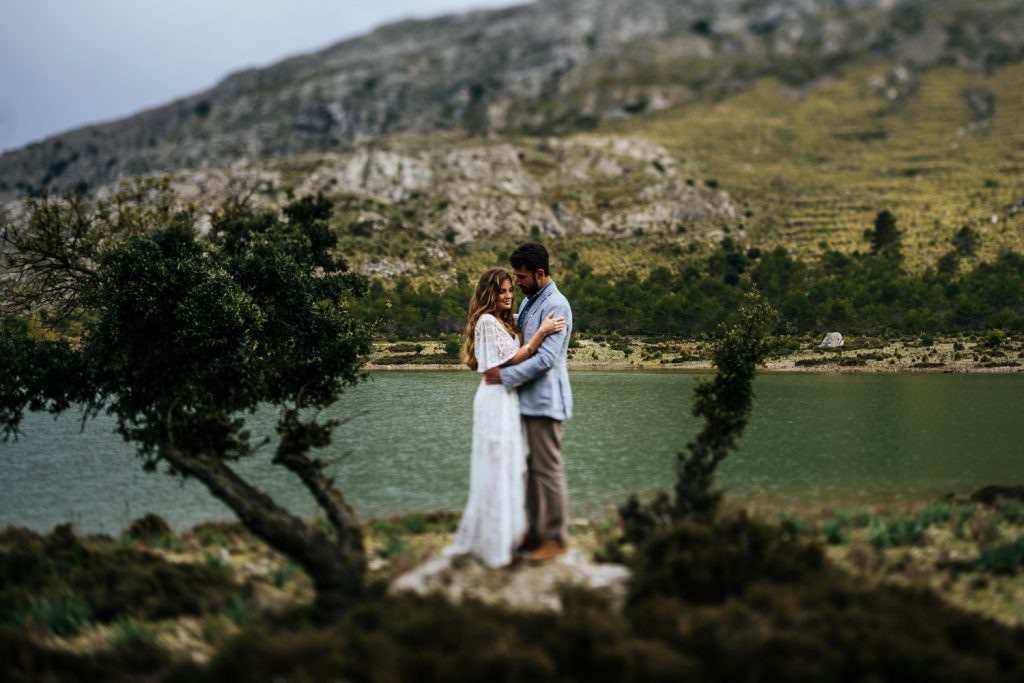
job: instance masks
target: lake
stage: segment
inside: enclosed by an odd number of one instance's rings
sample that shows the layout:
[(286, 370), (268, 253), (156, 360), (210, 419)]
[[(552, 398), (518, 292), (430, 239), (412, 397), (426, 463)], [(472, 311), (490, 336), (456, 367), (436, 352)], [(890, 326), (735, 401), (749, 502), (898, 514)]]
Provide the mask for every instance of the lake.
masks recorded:
[[(756, 380), (754, 414), (739, 451), (723, 461), (718, 480), (729, 496), (856, 504), (893, 498), (928, 498), (950, 492), (966, 493), (988, 483), (1024, 483), (1024, 376), (1017, 374), (760, 374)], [(338, 429), (327, 457), (341, 458), (334, 468), (341, 489), (363, 517), (436, 510), (460, 510), (464, 503), (469, 471), (471, 404), (479, 377), (468, 371), (374, 372), (370, 381), (350, 390), (325, 414), (349, 420)], [(43, 530), (70, 520), (83, 531), (116, 533), (145, 512), (159, 513), (178, 531), (209, 519), (232, 519), (231, 513), (196, 483), (143, 472), (132, 448), (113, 434), (110, 418), (95, 419), (81, 431), (78, 416), (71, 412), (56, 420), (45, 414), (26, 414), (21, 440), (0, 445), (0, 526), (17, 525)], [(673, 486), (675, 456), (700, 427), (690, 412), (693, 385), (702, 375), (690, 373), (573, 371), (577, 416), (565, 424), (563, 446), (573, 515), (589, 515), (624, 501), (631, 492), (646, 494)], [(238, 467), (272, 495), (302, 514), (312, 514), (312, 500), (287, 472), (270, 465), (270, 445)], [(253, 433), (272, 435), (276, 413), (269, 409), (252, 416)]]

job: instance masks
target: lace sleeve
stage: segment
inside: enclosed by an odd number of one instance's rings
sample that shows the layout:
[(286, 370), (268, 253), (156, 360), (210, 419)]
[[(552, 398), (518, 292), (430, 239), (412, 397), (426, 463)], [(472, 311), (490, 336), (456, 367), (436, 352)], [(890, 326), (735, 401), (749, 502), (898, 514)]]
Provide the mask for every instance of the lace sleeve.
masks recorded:
[(514, 356), (518, 349), (518, 341), (508, 333), (500, 322), (493, 316), (485, 313), (478, 321), (475, 328), (475, 354), (478, 365), (478, 372), (482, 372), (493, 367), (499, 366)]

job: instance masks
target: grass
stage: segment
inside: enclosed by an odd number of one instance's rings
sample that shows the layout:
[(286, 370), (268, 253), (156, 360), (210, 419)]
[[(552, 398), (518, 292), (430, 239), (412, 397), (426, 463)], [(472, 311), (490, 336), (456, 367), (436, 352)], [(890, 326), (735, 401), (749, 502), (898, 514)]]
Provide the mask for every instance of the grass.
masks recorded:
[(932, 590), (957, 607), (1015, 626), (1024, 626), (1024, 521), (1019, 500), (1001, 499), (990, 505), (955, 500), (925, 503), (912, 501), (896, 502), (853, 509), (810, 506), (793, 507), (777, 501), (755, 507), (755, 515), (766, 520), (777, 519), (782, 528), (798, 537), (821, 543), (829, 560), (850, 573), (874, 582)]
[(55, 597), (44, 597), (33, 600), (30, 607), (23, 612), (14, 614), (14, 622), (27, 623), (44, 629), (49, 633), (59, 637), (68, 637), (77, 635), (91, 623), (91, 610), (83, 601), (72, 595), (62, 595)]
[[(697, 161), (705, 177), (723, 178), (724, 190), (750, 203), (753, 213), (747, 229), (752, 242), (768, 248), (781, 244), (807, 258), (816, 255), (820, 241), (846, 252), (866, 248), (862, 236), (878, 211), (886, 207), (898, 217), (910, 266), (931, 263), (949, 248), (948, 239), (964, 223), (980, 227), (983, 233), (980, 258), (990, 258), (1003, 248), (1020, 251), (1024, 243), (1021, 213), (1011, 214), (1005, 208), (1018, 199), (1024, 171), (1024, 65), (1007, 66), (990, 75), (968, 73), (949, 67), (924, 72), (917, 88), (901, 107), (890, 107), (870, 81), (891, 71), (893, 64), (873, 62), (845, 66), (836, 80), (824, 82), (805, 96), (795, 98), (777, 79), (763, 79), (742, 93), (723, 99), (705, 98), (693, 104), (608, 125), (601, 133), (642, 136), (668, 148), (678, 158)], [(989, 125), (978, 126), (964, 96), (969, 89), (987, 89), (996, 95), (996, 109)]]

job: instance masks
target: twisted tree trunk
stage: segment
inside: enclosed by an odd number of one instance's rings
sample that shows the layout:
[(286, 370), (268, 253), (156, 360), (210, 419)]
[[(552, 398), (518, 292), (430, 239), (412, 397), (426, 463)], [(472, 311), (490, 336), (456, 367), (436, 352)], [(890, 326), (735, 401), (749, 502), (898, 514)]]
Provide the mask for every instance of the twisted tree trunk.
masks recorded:
[[(166, 443), (160, 450), (160, 457), (170, 464), (176, 472), (201, 481), (213, 495), (232, 509), (244, 526), (274, 549), (297, 561), (310, 576), (316, 591), (314, 610), (317, 621), (328, 622), (335, 620), (362, 597), (365, 563), (361, 533), (349, 508), (336, 490), (332, 497), (327, 494), (328, 482), (321, 477), (308, 477), (317, 487), (313, 492), (318, 502), (326, 498), (331, 504), (328, 514), (335, 529), (337, 540), (332, 540), (326, 533), (289, 512), (264, 493), (241, 478), (216, 455), (185, 453)], [(301, 460), (312, 465), (304, 454), (290, 453), (288, 457), (294, 468), (302, 469)]]

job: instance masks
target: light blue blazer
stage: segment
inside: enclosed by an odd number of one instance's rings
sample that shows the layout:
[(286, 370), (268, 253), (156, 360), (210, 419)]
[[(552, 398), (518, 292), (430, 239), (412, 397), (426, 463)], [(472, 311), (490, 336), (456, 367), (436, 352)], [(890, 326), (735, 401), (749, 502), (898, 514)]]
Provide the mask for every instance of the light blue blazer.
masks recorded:
[(508, 388), (518, 387), (521, 414), (528, 416), (543, 416), (562, 421), (571, 417), (573, 404), (567, 369), (568, 345), (572, 329), (572, 312), (568, 301), (558, 290), (553, 280), (534, 296), (524, 316), (519, 316), (518, 325), (526, 342), (533, 336), (548, 313), (554, 312), (555, 317), (565, 316), (567, 325), (562, 332), (549, 335), (543, 340), (533, 356), (520, 364), (501, 368), (500, 373), (502, 384)]

